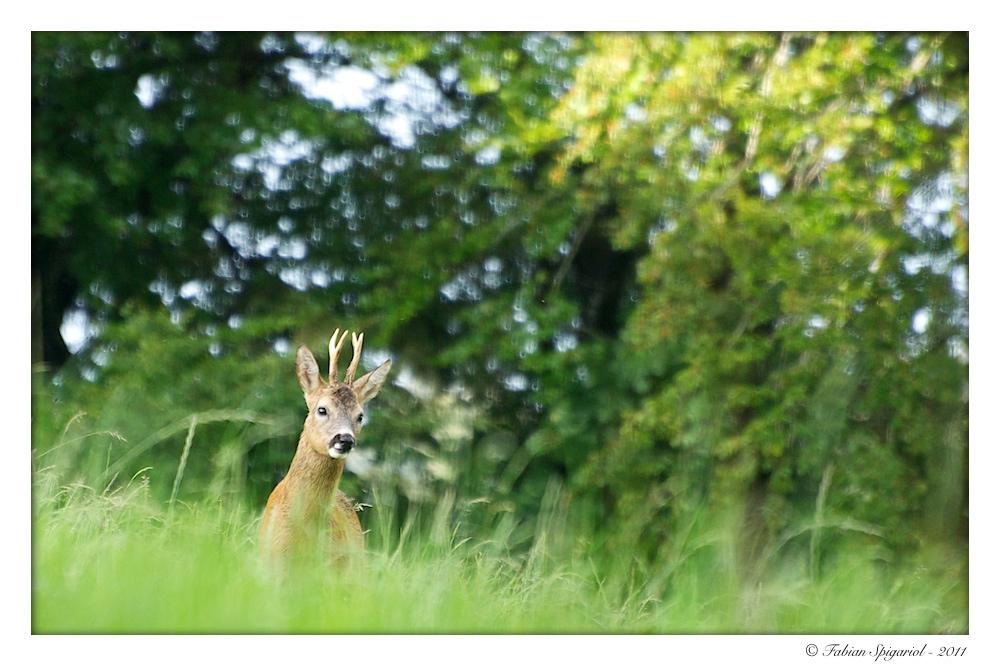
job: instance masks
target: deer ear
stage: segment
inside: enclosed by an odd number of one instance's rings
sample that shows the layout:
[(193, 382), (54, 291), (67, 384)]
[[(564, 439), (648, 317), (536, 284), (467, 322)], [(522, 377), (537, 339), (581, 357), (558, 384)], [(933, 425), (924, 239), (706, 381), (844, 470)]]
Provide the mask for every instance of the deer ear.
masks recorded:
[(391, 359), (387, 359), (386, 361), (375, 369), (359, 378), (353, 382), (352, 387), (361, 404), (368, 402), (378, 394), (383, 385), (391, 367)]
[(306, 346), (300, 346), (297, 351), (296, 360), (296, 370), (300, 386), (305, 394), (315, 391), (320, 386), (319, 368), (315, 358), (311, 351)]

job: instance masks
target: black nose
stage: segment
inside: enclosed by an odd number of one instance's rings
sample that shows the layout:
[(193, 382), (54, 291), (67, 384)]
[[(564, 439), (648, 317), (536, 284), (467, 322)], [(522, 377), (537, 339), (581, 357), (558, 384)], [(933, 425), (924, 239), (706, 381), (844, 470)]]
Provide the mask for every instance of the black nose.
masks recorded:
[(330, 447), (339, 452), (344, 453), (351, 451), (355, 445), (356, 441), (353, 435), (345, 433), (334, 435), (330, 443)]

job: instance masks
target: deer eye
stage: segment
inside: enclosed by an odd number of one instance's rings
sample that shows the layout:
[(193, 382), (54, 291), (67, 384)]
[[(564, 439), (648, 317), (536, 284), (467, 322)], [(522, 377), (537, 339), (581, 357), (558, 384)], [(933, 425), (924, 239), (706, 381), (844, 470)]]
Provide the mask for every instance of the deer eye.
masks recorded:
[(362, 413), (357, 416), (357, 423), (360, 424), (363, 422), (364, 418), (364, 414)]
[(320, 406), (317, 410), (317, 414), (321, 416), (325, 416), (329, 413), (326, 407)]

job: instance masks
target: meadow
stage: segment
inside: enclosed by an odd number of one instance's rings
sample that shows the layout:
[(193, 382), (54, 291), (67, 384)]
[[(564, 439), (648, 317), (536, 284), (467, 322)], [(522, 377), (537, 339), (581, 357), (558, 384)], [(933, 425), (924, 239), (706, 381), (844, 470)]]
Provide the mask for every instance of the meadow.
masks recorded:
[[(292, 632), (966, 633), (968, 629), (969, 450), (968, 32), (577, 33), (32, 32), (32, 39), (32, 625), (35, 633)], [(288, 468), (306, 412), (296, 374), (296, 348), (308, 345), (322, 364), (335, 329), (365, 334), (364, 372), (393, 360), (385, 389), (364, 409), (364, 428), (341, 488), (363, 506), (366, 555), (345, 567), (318, 556), (279, 574), (258, 557), (257, 528), (267, 495)]]
[(150, 469), (139, 470), (129, 481), (104, 489), (78, 481), (63, 484), (53, 468), (39, 467), (34, 474), (32, 627), (38, 633), (967, 633), (967, 573), (960, 553), (928, 547), (897, 558), (870, 536), (825, 551), (820, 564), (815, 534), (839, 532), (836, 526), (801, 534), (771, 548), (750, 573), (741, 557), (733, 517), (704, 517), (681, 528), (669, 556), (648, 563), (630, 552), (609, 553), (600, 544), (607, 535), (574, 525), (570, 504), (559, 484), (551, 483), (533, 526), (519, 525), (512, 519), (495, 521), (490, 528), (475, 524), (479, 503), (461, 506), (451, 494), (438, 499), (430, 512), (399, 515), (393, 501), (377, 502), (362, 513), (368, 546), (362, 559), (336, 565), (321, 555), (288, 571), (278, 572), (261, 559), (256, 545), (259, 508), (225, 501), (159, 502), (150, 490)]

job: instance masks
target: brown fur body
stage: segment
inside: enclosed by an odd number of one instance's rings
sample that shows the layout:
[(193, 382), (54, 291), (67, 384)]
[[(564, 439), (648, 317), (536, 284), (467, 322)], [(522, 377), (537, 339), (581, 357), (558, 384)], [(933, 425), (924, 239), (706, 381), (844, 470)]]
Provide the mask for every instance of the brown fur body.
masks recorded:
[(265, 508), (261, 525), (261, 541), (268, 544), (275, 556), (284, 556), (297, 546), (316, 547), (315, 536), (323, 534), (322, 525), (327, 524), (333, 548), (338, 551), (363, 550), (364, 542), (363, 531), (353, 503), (338, 486), (345, 464), (343, 460), (324, 459), (313, 452), (300, 440), (298, 450), (287, 475), (279, 482), (270, 495)]
[(336, 358), (344, 339), (336, 344), (337, 333), (331, 343), (331, 365), (329, 383), (321, 379), (315, 359), (308, 349), (300, 347), (297, 356), (297, 374), (309, 410), (298, 445), (287, 474), (272, 491), (265, 507), (260, 528), (260, 543), (272, 557), (282, 560), (293, 554), (311, 556), (323, 550), (339, 556), (362, 550), (364, 545), (363, 531), (353, 503), (338, 487), (345, 467), (346, 457), (354, 447), (364, 422), (363, 406), (379, 392), (391, 365), (390, 360), (355, 381), (354, 372), (358, 364), (363, 337), (352, 336), (355, 355), (344, 382), (336, 380)]

